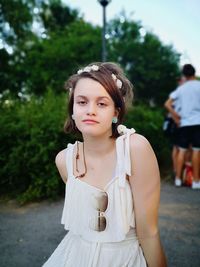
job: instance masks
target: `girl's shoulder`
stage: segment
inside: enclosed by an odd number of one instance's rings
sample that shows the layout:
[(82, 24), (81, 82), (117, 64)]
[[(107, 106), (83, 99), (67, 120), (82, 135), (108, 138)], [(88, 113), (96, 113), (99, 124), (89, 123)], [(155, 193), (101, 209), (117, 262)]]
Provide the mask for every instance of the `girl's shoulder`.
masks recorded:
[(150, 143), (149, 142), (143, 135), (136, 133), (135, 133), (131, 135), (130, 138), (130, 148), (135, 150), (136, 149), (144, 149), (150, 146), (151, 147)]
[(68, 143), (67, 147), (59, 152), (58, 153), (55, 158), (55, 162), (57, 166), (61, 164), (63, 164), (63, 160), (65, 163), (66, 159), (66, 155), (67, 151), (72, 150), (73, 152), (73, 147), (75, 146), (76, 142), (74, 144)]
[(149, 142), (143, 135), (136, 133), (135, 129), (133, 128), (128, 128), (124, 125), (119, 125), (117, 128), (118, 132), (120, 135), (119, 139), (126, 137), (125, 138), (129, 148), (132, 150), (144, 150), (146, 148), (151, 147), (150, 143)]
[(119, 140), (122, 136), (123, 139), (124, 135), (126, 139), (128, 143), (128, 147), (130, 142), (130, 149), (144, 149), (152, 146), (150, 145), (149, 141), (142, 135), (137, 133), (136, 132), (134, 128), (128, 128), (124, 125), (119, 125), (117, 128), (118, 132), (120, 135)]
[(131, 157), (131, 161), (135, 163), (136, 162), (144, 164), (144, 166), (145, 166), (149, 165), (146, 163), (157, 161), (156, 158), (155, 153), (150, 143), (143, 135), (137, 134), (136, 133), (130, 136), (130, 143)]
[(73, 144), (70, 143), (66, 146), (68, 147), (64, 149), (59, 152), (58, 153), (55, 158), (55, 163), (61, 177), (65, 183), (66, 183), (68, 175), (68, 171), (71, 171), (71, 167), (70, 165), (73, 158), (73, 153), (76, 142)]
[(64, 149), (59, 152), (58, 153), (55, 158), (55, 162), (57, 167), (61, 166), (63, 163), (64, 160), (65, 162), (66, 153), (66, 149)]
[(64, 149), (59, 152), (58, 153), (55, 158), (55, 163), (61, 177), (66, 184), (67, 178), (67, 173), (66, 158), (66, 149)]

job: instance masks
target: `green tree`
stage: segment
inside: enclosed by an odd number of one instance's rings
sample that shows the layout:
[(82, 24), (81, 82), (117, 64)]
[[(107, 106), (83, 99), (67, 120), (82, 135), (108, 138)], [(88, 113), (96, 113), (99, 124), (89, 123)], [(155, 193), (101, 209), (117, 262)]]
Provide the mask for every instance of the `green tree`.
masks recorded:
[(33, 20), (32, 9), (34, 4), (33, 0), (26, 1), (20, 0), (16, 1), (10, 0), (1, 0), (0, 5), (0, 38), (9, 45), (14, 46), (12, 45), (17, 45), (18, 40), (27, 38), (27, 33), (31, 33), (31, 28)]
[(54, 32), (59, 31), (65, 29), (69, 24), (77, 19), (78, 19), (79, 15), (77, 10), (73, 9), (71, 9), (67, 6), (63, 4), (60, 0), (51, 0), (48, 2), (42, 2), (40, 12), (40, 17), (42, 21), (44, 27), (47, 34), (51, 34), (51, 32)]
[[(0, 93), (6, 90), (10, 90), (13, 95), (18, 95), (34, 93), (41, 95), (50, 87), (59, 92), (63, 90), (63, 85), (68, 76), (70, 75), (82, 65), (88, 64), (91, 61), (99, 61), (101, 54), (101, 32), (100, 27), (96, 27), (84, 21), (78, 14), (77, 10), (72, 10), (63, 4), (60, 0), (36, 1), (27, 0), (23, 6), (15, 6), (20, 14), (22, 7), (25, 11), (22, 14), (29, 11), (30, 16), (29, 20), (24, 18), (24, 24), (29, 26), (21, 26), (27, 34), (28, 38), (21, 34), (16, 38), (16, 43), (12, 43), (13, 52), (10, 56), (5, 49), (3, 53), (4, 60), (1, 66), (2, 72), (0, 77), (3, 84)], [(34, 33), (30, 25), (33, 21), (37, 22), (39, 33)], [(3, 11), (9, 18), (12, 14), (9, 9), (7, 4)], [(20, 22), (17, 16), (15, 21)], [(35, 10), (31, 12), (30, 7)], [(12, 27), (15, 28), (18, 23)]]
[(26, 1), (20, 0), (16, 1), (10, 0), (1, 0), (0, 5), (0, 40), (2, 48), (0, 50), (0, 81), (1, 85), (0, 90), (1, 93), (8, 90), (13, 91), (17, 91), (20, 86), (19, 81), (20, 74), (18, 71), (20, 62), (23, 60), (23, 49), (19, 49), (20, 45), (26, 43), (26, 41), (31, 39), (34, 35), (31, 29), (33, 21), (33, 16), (32, 12), (34, 4), (33, 0)]
[(91, 24), (86, 23), (81, 19), (71, 23), (69, 27), (66, 30), (51, 32), (50, 38), (45, 39), (34, 43), (27, 53), (24, 61), (21, 66), (24, 71), (23, 77), (25, 77), (25, 86), (29, 92), (33, 92), (37, 94), (43, 94), (49, 86), (58, 92), (63, 90), (64, 81), (75, 71), (82, 65), (88, 64), (90, 61), (99, 60), (101, 54), (100, 39), (101, 39), (100, 28), (92, 26)]
[(130, 79), (135, 86), (137, 100), (139, 99), (145, 102), (153, 101), (157, 104), (162, 104), (169, 92), (176, 87), (177, 78), (179, 75), (179, 70), (178, 66), (179, 60), (179, 54), (175, 52), (172, 46), (163, 45), (157, 36), (148, 32), (143, 37), (139, 31), (143, 28), (139, 22), (135, 22), (124, 17), (124, 23), (119, 19), (115, 19), (110, 22), (108, 27), (110, 36), (109, 43), (109, 50), (110, 60), (119, 62), (126, 71)]

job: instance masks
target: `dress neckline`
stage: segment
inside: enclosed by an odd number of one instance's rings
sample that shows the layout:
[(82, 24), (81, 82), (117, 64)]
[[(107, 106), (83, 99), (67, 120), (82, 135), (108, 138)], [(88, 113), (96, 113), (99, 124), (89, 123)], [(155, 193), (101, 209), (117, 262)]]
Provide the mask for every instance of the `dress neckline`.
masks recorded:
[(110, 185), (116, 180), (117, 176), (115, 176), (105, 185), (103, 189), (96, 186), (92, 185), (87, 182), (80, 180), (82, 179), (76, 178), (74, 175), (75, 180), (79, 182), (84, 185), (86, 185), (86, 186), (99, 191), (102, 192), (107, 192), (107, 187), (108, 189)]
[(74, 145), (72, 150), (71, 165), (72, 175), (74, 179), (83, 184), (84, 184), (89, 187), (97, 190), (102, 192), (106, 192), (106, 190), (109, 186), (117, 177), (117, 173), (118, 157), (118, 153), (117, 148), (116, 141), (115, 139), (115, 143), (116, 159), (116, 163), (114, 168), (112, 177), (108, 182), (103, 188), (100, 188), (96, 186), (92, 185), (87, 182), (84, 181), (79, 178), (76, 178), (74, 174), (74, 173), (73, 159), (75, 146), (76, 142)]

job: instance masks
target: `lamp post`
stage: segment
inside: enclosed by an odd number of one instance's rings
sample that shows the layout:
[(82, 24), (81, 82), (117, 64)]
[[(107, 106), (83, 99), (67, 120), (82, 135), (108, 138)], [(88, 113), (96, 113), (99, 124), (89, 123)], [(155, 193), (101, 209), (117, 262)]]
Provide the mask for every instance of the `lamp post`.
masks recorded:
[(107, 58), (106, 43), (105, 37), (106, 33), (106, 6), (112, 1), (110, 0), (98, 0), (98, 2), (102, 5), (103, 9), (103, 22), (102, 37), (102, 61), (105, 62)]

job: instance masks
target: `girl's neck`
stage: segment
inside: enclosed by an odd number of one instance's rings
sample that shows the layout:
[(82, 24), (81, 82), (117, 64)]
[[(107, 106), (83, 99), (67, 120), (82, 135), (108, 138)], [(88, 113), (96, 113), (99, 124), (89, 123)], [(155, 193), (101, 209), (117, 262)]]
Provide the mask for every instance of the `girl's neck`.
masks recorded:
[(112, 151), (115, 147), (115, 138), (109, 138), (111, 137), (104, 138), (106, 137), (101, 138), (83, 137), (84, 144), (85, 150), (85, 152), (91, 156), (94, 155), (102, 155), (102, 156)]

